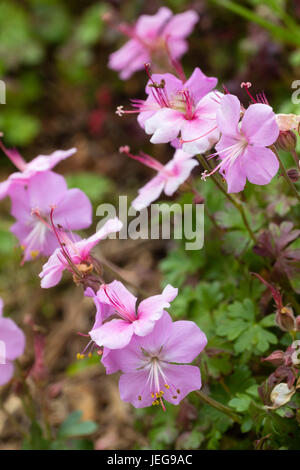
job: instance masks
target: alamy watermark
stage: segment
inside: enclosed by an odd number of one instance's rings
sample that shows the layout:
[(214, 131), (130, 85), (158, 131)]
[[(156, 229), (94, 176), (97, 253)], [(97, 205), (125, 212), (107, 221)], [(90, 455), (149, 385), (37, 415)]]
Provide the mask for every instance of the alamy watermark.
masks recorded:
[(185, 250), (199, 250), (203, 248), (204, 240), (204, 204), (186, 204), (170, 203), (152, 204), (147, 208), (137, 212), (133, 207), (128, 207), (128, 200), (127, 196), (119, 196), (119, 205), (117, 210), (115, 206), (111, 204), (102, 204), (97, 207), (96, 215), (103, 218), (96, 226), (98, 231), (108, 220), (117, 216), (123, 222), (123, 228), (118, 234), (112, 233), (107, 237), (111, 239), (131, 239), (135, 240), (140, 239), (168, 239), (185, 240)]
[(296, 90), (292, 93), (292, 95), (291, 99), (293, 104), (300, 104), (300, 80), (294, 80), (291, 85), (291, 88)]
[(2, 365), (6, 364), (6, 345), (4, 341), (0, 340), (0, 365)]
[(0, 104), (6, 104), (6, 85), (4, 81), (0, 80)]

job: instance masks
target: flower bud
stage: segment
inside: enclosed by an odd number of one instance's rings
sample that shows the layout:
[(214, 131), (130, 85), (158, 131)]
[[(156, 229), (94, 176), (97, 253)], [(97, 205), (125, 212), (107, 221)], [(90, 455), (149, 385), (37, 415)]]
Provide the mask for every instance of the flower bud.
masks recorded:
[(260, 359), (264, 362), (267, 361), (276, 366), (284, 365), (285, 361), (285, 356), (284, 352), (280, 350), (275, 350), (277, 351), (273, 351), (268, 357)]
[(297, 169), (293, 168), (292, 168), (288, 170), (287, 169), (287, 173), (290, 180), (294, 183), (298, 181), (300, 177), (299, 171)]
[(296, 330), (299, 331), (300, 331), (300, 316), (299, 314), (296, 318)]
[(275, 322), (279, 328), (283, 331), (291, 331), (296, 329), (296, 320), (294, 316), (293, 310), (289, 307), (282, 307), (281, 309), (277, 311), (275, 318)]
[(294, 132), (290, 130), (286, 131), (280, 131), (279, 136), (276, 142), (281, 149), (288, 152), (292, 150), (295, 150), (297, 142), (297, 138)]

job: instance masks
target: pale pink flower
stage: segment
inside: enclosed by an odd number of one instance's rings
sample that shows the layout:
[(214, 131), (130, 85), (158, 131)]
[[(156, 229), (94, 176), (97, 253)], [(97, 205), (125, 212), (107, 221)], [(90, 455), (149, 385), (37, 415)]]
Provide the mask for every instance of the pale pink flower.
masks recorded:
[(120, 148), (121, 152), (153, 169), (157, 172), (157, 175), (153, 178), (143, 187), (138, 191), (139, 193), (138, 197), (132, 202), (132, 206), (137, 210), (141, 210), (149, 205), (160, 196), (163, 191), (168, 196), (172, 196), (181, 184), (187, 180), (193, 168), (199, 164), (188, 154), (179, 149), (175, 151), (173, 158), (165, 165), (162, 164), (147, 154), (141, 153), (138, 157), (129, 152), (129, 147), (125, 146)]
[(31, 161), (27, 163), (16, 149), (6, 149), (0, 139), (0, 146), (7, 156), (18, 169), (19, 171), (11, 174), (7, 180), (0, 183), (0, 200), (7, 196), (13, 189), (16, 184), (20, 184), (24, 185), (28, 183), (29, 179), (33, 176), (39, 173), (50, 170), (56, 166), (61, 161), (71, 156), (76, 152), (75, 148), (70, 149), (65, 151), (61, 150), (56, 151), (49, 155), (39, 155)]
[(219, 111), (217, 113), (217, 119), (218, 127), (222, 134), (221, 138), (216, 147), (217, 154), (213, 154), (212, 156), (219, 154), (221, 161), (210, 174), (203, 174), (203, 179), (218, 170), (226, 180), (229, 193), (236, 193), (242, 191), (246, 183), (247, 178), (252, 184), (263, 185), (268, 184), (276, 174), (279, 167), (279, 163), (277, 158), (273, 151), (267, 147), (273, 144), (277, 140), (279, 133), (279, 129), (276, 121), (276, 117), (272, 109), (269, 105), (261, 103), (251, 104), (245, 112), (240, 123), (241, 107), (238, 97), (228, 94), (222, 98)]
[(201, 378), (199, 368), (195, 366), (185, 365), (193, 361), (206, 346), (207, 340), (205, 335), (193, 321), (177, 321), (173, 323), (169, 315), (165, 311), (161, 318), (156, 322), (152, 331), (145, 337), (136, 336), (131, 340), (130, 344), (121, 350), (107, 350), (105, 347), (102, 362), (106, 368), (107, 373), (112, 373), (118, 370), (122, 372), (119, 385), (121, 399), (126, 402), (130, 402), (137, 408), (161, 404), (164, 409), (163, 399), (177, 406), (181, 400), (191, 392), (201, 388)]
[[(72, 266), (83, 264), (92, 264), (92, 260), (90, 258), (90, 252), (99, 242), (101, 240), (105, 238), (111, 233), (120, 231), (122, 227), (121, 221), (117, 218), (106, 221), (106, 224), (93, 235), (88, 238), (77, 241), (72, 240), (64, 234), (63, 235), (62, 244), (60, 248), (57, 248), (44, 265), (40, 274), (42, 288), (49, 288), (54, 286), (60, 282), (63, 272), (65, 269), (73, 273)], [(58, 233), (58, 239), (60, 236)]]
[(161, 7), (155, 15), (141, 15), (134, 26), (130, 26), (122, 24), (117, 28), (131, 39), (119, 50), (110, 55), (109, 60), (109, 67), (114, 70), (120, 72), (120, 78), (124, 80), (128, 79), (132, 74), (138, 70), (143, 69), (145, 63), (150, 62), (153, 54), (165, 51), (171, 61), (178, 59), (187, 51), (188, 45), (185, 39), (192, 31), (199, 18), (197, 12), (190, 10), (181, 14), (173, 15), (171, 11), (165, 7)]
[(13, 361), (23, 354), (25, 346), (25, 337), (22, 331), (15, 323), (12, 319), (3, 317), (3, 302), (0, 297), (0, 386), (5, 384), (12, 378), (14, 369)]
[(16, 218), (16, 222), (11, 228), (12, 233), (19, 239), (20, 244), (24, 250), (24, 261), (34, 258), (40, 254), (50, 256), (59, 245), (57, 238), (53, 230), (50, 217), (52, 209), (55, 208), (55, 222), (62, 228), (66, 230), (78, 230), (89, 227), (92, 221), (92, 207), (90, 202), (86, 195), (80, 190), (76, 188), (68, 189), (65, 179), (62, 176), (50, 171), (46, 171), (32, 176), (25, 188), (21, 185), (14, 186), (13, 190), (10, 193), (12, 203), (11, 214)]
[(209, 150), (217, 141), (220, 135), (216, 121), (216, 113), (219, 107), (220, 99), (223, 95), (215, 90), (217, 79), (213, 77), (208, 77), (197, 67), (191, 76), (185, 83), (170, 73), (149, 75), (150, 79), (146, 87), (146, 92), (148, 96), (146, 100), (131, 100), (135, 110), (124, 111), (122, 106), (117, 109), (117, 114), (121, 115), (125, 113), (139, 113), (138, 121), (147, 134), (153, 134), (149, 142), (156, 143), (176, 142), (174, 147), (178, 148), (178, 136), (183, 151), (192, 155)]
[[(176, 297), (178, 290), (169, 285), (167, 285), (161, 294), (150, 297), (144, 300), (136, 307), (137, 298), (127, 290), (125, 286), (119, 281), (114, 281), (109, 284), (102, 285), (95, 296), (91, 289), (87, 289), (86, 295), (94, 297), (95, 302), (97, 309), (97, 321), (93, 328), (89, 333), (93, 341), (99, 346), (104, 346), (113, 349), (120, 349), (125, 347), (130, 341), (133, 335), (144, 336), (148, 335), (152, 330), (157, 320), (162, 316), (164, 309), (169, 307), (172, 300)], [(101, 323), (108, 318), (112, 315), (116, 315), (120, 318)], [(105, 308), (101, 309), (104, 303)]]

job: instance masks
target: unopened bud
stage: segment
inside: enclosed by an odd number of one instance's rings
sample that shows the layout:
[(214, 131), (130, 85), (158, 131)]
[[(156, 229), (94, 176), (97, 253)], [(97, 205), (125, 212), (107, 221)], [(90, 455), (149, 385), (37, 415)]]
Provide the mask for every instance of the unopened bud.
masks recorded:
[(285, 362), (284, 357), (285, 359), (285, 355), (284, 352), (280, 350), (275, 350), (277, 351), (272, 352), (268, 357), (260, 359), (264, 362), (265, 361), (267, 361), (276, 366), (279, 366), (284, 364)]
[(294, 150), (295, 150), (297, 142), (297, 138), (294, 132), (290, 130), (286, 131), (280, 131), (277, 141), (278, 146), (283, 150), (288, 152)]
[(293, 168), (292, 168), (288, 170), (287, 169), (287, 173), (290, 180), (294, 183), (298, 181), (300, 177), (299, 171), (297, 169)]
[(296, 320), (294, 316), (293, 310), (289, 307), (284, 307), (277, 311), (275, 318), (275, 322), (279, 328), (283, 331), (291, 331), (296, 329)]

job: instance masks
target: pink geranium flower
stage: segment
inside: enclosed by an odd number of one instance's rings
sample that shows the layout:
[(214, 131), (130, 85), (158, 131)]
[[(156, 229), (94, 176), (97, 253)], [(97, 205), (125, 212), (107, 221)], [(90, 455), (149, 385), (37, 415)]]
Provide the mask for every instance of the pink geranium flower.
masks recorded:
[(217, 153), (222, 160), (209, 175), (204, 174), (204, 179), (211, 174), (218, 170), (226, 180), (229, 193), (236, 193), (241, 191), (244, 187), (247, 179), (253, 184), (262, 185), (268, 184), (276, 174), (279, 167), (279, 163), (277, 158), (273, 151), (267, 147), (273, 144), (277, 139), (279, 134), (279, 130), (276, 120), (276, 116), (270, 106), (266, 104), (260, 103), (251, 104), (245, 112), (240, 123), (241, 110), (241, 106), (237, 97), (229, 94), (222, 98), (219, 111), (217, 113), (217, 122), (222, 135), (221, 139), (216, 146)]
[(108, 373), (112, 373), (120, 370), (123, 374), (120, 379), (119, 386), (121, 399), (126, 402), (130, 402), (137, 408), (160, 404), (164, 407), (163, 398), (176, 406), (190, 391), (201, 389), (201, 378), (199, 368), (191, 365), (182, 365), (192, 362), (206, 346), (207, 340), (205, 335), (193, 321), (177, 321), (173, 323), (169, 315), (165, 311), (163, 315), (157, 322), (151, 333), (143, 337), (135, 336), (127, 347), (120, 350), (104, 350), (102, 361)]
[(118, 29), (131, 39), (120, 49), (109, 56), (109, 67), (114, 70), (120, 72), (120, 78), (124, 80), (128, 79), (134, 72), (143, 68), (145, 63), (150, 61), (153, 54), (164, 51), (167, 53), (171, 60), (175, 60), (181, 57), (188, 49), (188, 45), (185, 39), (192, 31), (199, 18), (197, 13), (191, 10), (185, 12), (181, 14), (175, 15), (166, 7), (161, 7), (155, 15), (142, 15), (132, 27), (125, 25), (120, 25)]
[(40, 274), (42, 288), (49, 288), (54, 286), (60, 282), (64, 270), (66, 269), (73, 273), (72, 265), (76, 267), (77, 265), (84, 264), (88, 265), (93, 263), (90, 257), (90, 252), (96, 245), (110, 233), (120, 231), (122, 227), (121, 221), (117, 218), (106, 221), (105, 225), (93, 235), (88, 238), (77, 241), (73, 241), (64, 234), (63, 235), (61, 247), (56, 249), (49, 259), (44, 265), (41, 273)]
[(92, 209), (90, 201), (82, 191), (76, 188), (68, 189), (65, 179), (62, 176), (49, 171), (33, 175), (26, 186), (16, 185), (10, 193), (12, 204), (11, 214), (18, 220), (11, 228), (11, 232), (15, 234), (24, 250), (24, 262), (41, 254), (49, 257), (59, 245), (57, 238), (53, 230), (50, 218), (51, 210), (55, 209), (55, 222), (62, 228), (69, 230), (77, 230), (89, 227), (92, 220)]
[(132, 206), (137, 210), (141, 210), (149, 205), (160, 196), (163, 190), (167, 196), (172, 196), (181, 184), (188, 179), (193, 168), (198, 165), (197, 161), (191, 158), (191, 155), (188, 154), (179, 149), (175, 151), (174, 156), (165, 166), (147, 154), (142, 153), (138, 156), (132, 155), (129, 150), (129, 147), (125, 146), (120, 148), (120, 151), (128, 156), (141, 162), (147, 166), (157, 171), (157, 175), (152, 179), (143, 187), (139, 191), (139, 196), (132, 202)]
[[(172, 300), (176, 297), (178, 290), (169, 285), (165, 287), (162, 294), (153, 296), (143, 300), (136, 309), (137, 298), (127, 290), (125, 286), (119, 281), (114, 281), (109, 284), (102, 285), (95, 296), (91, 289), (87, 289), (86, 295), (94, 296), (97, 309), (97, 321), (93, 328), (89, 333), (93, 341), (99, 346), (104, 346), (113, 349), (120, 349), (125, 347), (130, 341), (133, 335), (144, 336), (148, 335), (152, 330), (156, 321), (162, 316), (164, 309), (169, 307)], [(113, 319), (105, 323), (101, 323), (112, 315), (117, 315), (119, 319)], [(101, 308), (104, 303), (104, 309)]]
[(118, 114), (139, 112), (138, 121), (148, 134), (153, 134), (150, 140), (154, 144), (172, 142), (179, 137), (182, 145), (182, 150), (192, 155), (205, 152), (217, 142), (220, 134), (216, 122), (216, 113), (219, 107), (220, 99), (223, 95), (213, 90), (217, 83), (217, 79), (213, 77), (208, 77), (197, 67), (191, 76), (185, 83), (170, 73), (149, 75), (150, 79), (145, 90), (149, 97), (145, 100), (133, 100), (133, 106), (137, 109), (132, 111), (125, 111), (122, 106), (117, 109)]
[(17, 326), (13, 320), (9, 318), (5, 318), (2, 316), (3, 310), (3, 302), (0, 297), (0, 386), (3, 385), (9, 381), (13, 375), (14, 368), (13, 361), (23, 354), (25, 346), (25, 337), (21, 329)]
[(76, 152), (75, 148), (70, 149), (65, 151), (61, 150), (56, 151), (49, 155), (39, 155), (31, 161), (27, 163), (16, 149), (6, 149), (0, 139), (0, 146), (7, 156), (18, 169), (19, 171), (11, 174), (7, 180), (0, 183), (0, 200), (4, 198), (13, 188), (17, 184), (27, 184), (30, 178), (36, 174), (50, 170), (56, 166), (61, 161), (71, 156)]

